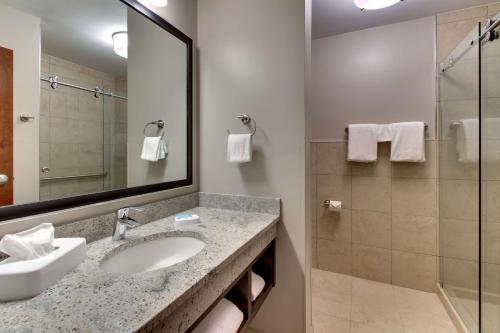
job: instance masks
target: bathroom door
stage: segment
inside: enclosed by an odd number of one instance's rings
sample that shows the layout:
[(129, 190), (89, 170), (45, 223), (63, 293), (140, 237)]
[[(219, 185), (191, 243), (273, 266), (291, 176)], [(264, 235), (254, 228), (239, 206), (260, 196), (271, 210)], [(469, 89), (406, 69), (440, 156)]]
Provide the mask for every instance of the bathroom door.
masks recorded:
[(0, 206), (11, 205), (13, 204), (13, 119), (13, 50), (0, 47)]

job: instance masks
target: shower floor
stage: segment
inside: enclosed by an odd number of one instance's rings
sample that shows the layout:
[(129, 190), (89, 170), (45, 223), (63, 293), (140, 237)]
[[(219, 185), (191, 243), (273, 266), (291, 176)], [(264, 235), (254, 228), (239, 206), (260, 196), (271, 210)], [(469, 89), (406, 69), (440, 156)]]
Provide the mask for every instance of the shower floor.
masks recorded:
[(314, 333), (458, 333), (436, 294), (429, 293), (390, 285), (321, 270), (313, 269), (312, 274), (312, 312)]

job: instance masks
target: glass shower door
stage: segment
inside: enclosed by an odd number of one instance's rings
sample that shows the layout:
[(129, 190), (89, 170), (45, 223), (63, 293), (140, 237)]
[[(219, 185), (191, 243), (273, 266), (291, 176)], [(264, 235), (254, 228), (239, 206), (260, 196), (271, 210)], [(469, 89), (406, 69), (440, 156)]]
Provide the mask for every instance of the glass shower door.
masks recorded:
[(481, 84), (482, 88), (481, 109), (482, 130), (481, 137), (482, 167), (482, 209), (481, 228), (482, 232), (481, 243), (481, 282), (481, 332), (489, 333), (500, 332), (500, 40), (496, 39), (491, 41), (486, 40), (481, 45)]
[(480, 55), (481, 51), (478, 43), (470, 43), (480, 35), (479, 24), (449, 56), (442, 66), (439, 78), (439, 97), (440, 149), (439, 202), (440, 212), (439, 235), (439, 273), (442, 287), (452, 304), (471, 332), (479, 332), (480, 324), (480, 277), (480, 255), (479, 251), (480, 231), (480, 136), (480, 108), (481, 104)]

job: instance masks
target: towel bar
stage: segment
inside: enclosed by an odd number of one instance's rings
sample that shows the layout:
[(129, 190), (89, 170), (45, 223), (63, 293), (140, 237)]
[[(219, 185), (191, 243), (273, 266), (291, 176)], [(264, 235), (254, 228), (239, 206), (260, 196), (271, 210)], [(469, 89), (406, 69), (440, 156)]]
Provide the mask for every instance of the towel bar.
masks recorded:
[(152, 125), (156, 125), (159, 129), (163, 129), (165, 125), (165, 122), (162, 120), (157, 120), (159, 121), (154, 121), (147, 123), (144, 127), (143, 133), (145, 137), (146, 135), (146, 131), (148, 127), (148, 126)]
[[(427, 131), (429, 126), (427, 126), (429, 125), (425, 123), (424, 125), (424, 129)], [(349, 128), (347, 127), (345, 127), (345, 133), (348, 134), (349, 130)]]
[[(236, 118), (240, 119), (243, 124), (248, 126), (251, 127), (250, 123), (253, 122), (254, 126), (253, 125), (253, 130), (251, 134), (251, 136), (254, 136), (257, 130), (257, 125), (255, 120), (248, 115), (247, 114), (243, 114), (236, 117)], [(228, 134), (232, 134), (231, 133), (228, 129)]]

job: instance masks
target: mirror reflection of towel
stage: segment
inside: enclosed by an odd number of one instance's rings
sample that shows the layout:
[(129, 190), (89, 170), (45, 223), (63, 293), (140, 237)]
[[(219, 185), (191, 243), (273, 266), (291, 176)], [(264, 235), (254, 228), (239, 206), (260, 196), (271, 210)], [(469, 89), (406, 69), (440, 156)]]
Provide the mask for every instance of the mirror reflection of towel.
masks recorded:
[(151, 162), (157, 162), (162, 159), (165, 159), (168, 153), (166, 145), (164, 141), (161, 136), (159, 137), (145, 137), (144, 140), (142, 151), (140, 158), (143, 160)]
[(479, 119), (475, 118), (471, 119), (464, 119), (460, 121), (460, 125), (457, 129), (457, 145), (456, 145), (458, 156), (458, 161), (462, 163), (477, 163), (479, 159)]

